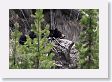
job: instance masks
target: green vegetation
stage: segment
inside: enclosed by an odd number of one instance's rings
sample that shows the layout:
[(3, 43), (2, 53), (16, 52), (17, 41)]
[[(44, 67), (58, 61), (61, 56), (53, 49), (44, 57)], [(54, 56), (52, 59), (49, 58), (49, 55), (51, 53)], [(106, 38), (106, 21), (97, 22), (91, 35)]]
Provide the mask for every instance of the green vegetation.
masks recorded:
[(84, 26), (84, 30), (80, 33), (80, 40), (76, 45), (76, 47), (79, 51), (80, 56), (80, 60), (79, 62), (82, 69), (90, 69), (99, 68), (99, 34), (98, 19), (98, 10), (90, 9), (88, 10), (82, 10), (83, 17), (82, 18), (80, 22), (82, 26), (83, 25)]
[[(19, 24), (17, 23), (15, 24), (15, 28), (14, 32), (11, 33), (12, 40), (11, 44), (12, 43), (10, 47), (10, 48), (14, 49), (12, 51), (12, 53), (10, 53), (10, 63), (9, 68), (22, 69), (34, 69), (32, 68), (39, 69), (44, 69), (42, 68), (47, 69), (53, 68), (55, 67), (54, 62), (52, 59), (52, 58), (54, 55), (54, 53), (50, 53), (51, 50), (53, 46), (51, 43), (49, 43), (47, 38), (49, 34), (49, 25), (46, 25), (44, 29), (42, 31), (41, 27), (41, 23), (44, 19), (43, 18), (43, 10), (37, 10), (35, 16), (35, 20), (33, 25), (32, 26), (32, 30), (37, 34), (36, 36), (38, 37), (33, 40), (33, 45), (32, 42), (31, 44), (32, 40), (28, 35), (27, 38), (27, 42), (26, 40), (25, 45), (19, 45), (19, 41), (18, 43), (19, 38), (22, 33), (21, 34), (18, 30)], [(41, 38), (42, 34), (44, 34), (43, 38)]]
[[(55, 69), (55, 60), (53, 60), (54, 55), (57, 54), (52, 52), (53, 46), (54, 44), (48, 41), (48, 37), (50, 32), (49, 29), (50, 26), (49, 25), (45, 25), (43, 28), (42, 22), (44, 21), (44, 16), (43, 11), (42, 9), (38, 9), (33, 17), (35, 18), (34, 22), (31, 26), (32, 29), (30, 29), (36, 33), (36, 38), (33, 40), (27, 35), (26, 34), (27, 40), (24, 45), (20, 45), (18, 41), (19, 41), (19, 39), (22, 34), (23, 33), (19, 31), (19, 23), (16, 22), (14, 25), (15, 28), (14, 29), (12, 32), (10, 32), (11, 39), (10, 40), (9, 63), (9, 68), (12, 69)], [(78, 50), (79, 54), (79, 64), (81, 69), (98, 69), (99, 67), (99, 20), (99, 11), (96, 9), (87, 9), (83, 10), (80, 10), (80, 11), (82, 14), (82, 19), (79, 21), (81, 26), (83, 27), (83, 31), (80, 33), (80, 37), (78, 42), (74, 45), (77, 45), (74, 47)], [(31, 43), (32, 42), (34, 43)]]

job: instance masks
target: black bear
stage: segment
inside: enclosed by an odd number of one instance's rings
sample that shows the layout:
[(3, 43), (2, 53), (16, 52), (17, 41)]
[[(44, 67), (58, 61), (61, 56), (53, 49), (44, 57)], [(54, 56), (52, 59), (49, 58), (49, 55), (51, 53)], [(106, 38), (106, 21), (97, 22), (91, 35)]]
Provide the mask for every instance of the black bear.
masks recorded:
[[(27, 40), (27, 38), (25, 34), (22, 34), (19, 39), (19, 44), (24, 45), (24, 44)], [(32, 31), (29, 32), (29, 36), (32, 40), (31, 44), (32, 43), (33, 45), (33, 39), (36, 38), (36, 34)]]
[(24, 44), (26, 41), (27, 40), (25, 35), (24, 34), (20, 36), (19, 40), (19, 44), (24, 45)]
[(50, 30), (49, 38), (50, 37), (51, 37), (54, 38), (52, 37), (57, 38), (64, 38), (65, 37), (56, 27), (54, 30)]
[[(56, 28), (53, 30), (50, 29), (49, 31), (50, 31), (49, 37), (59, 38), (63, 38), (65, 36)], [(32, 40), (35, 38), (36, 38), (36, 33), (32, 31), (30, 31), (29, 35)], [(44, 34), (42, 34), (41, 37), (42, 39), (44, 36)]]
[(35, 35), (34, 31), (30, 31), (29, 36), (32, 40), (35, 38), (36, 38), (36, 33)]
[[(49, 38), (50, 37), (53, 41), (54, 39), (55, 38), (64, 38), (65, 37), (56, 27), (54, 30), (50, 30), (49, 29), (50, 33), (48, 37)], [(24, 44), (27, 40), (26, 36), (24, 34), (22, 35), (21, 35), (19, 39), (19, 43), (22, 45), (24, 45)], [(34, 31), (30, 31), (29, 34), (29, 36), (32, 40), (31, 44), (32, 43), (33, 44), (34, 37), (35, 39), (37, 37), (35, 32)], [(44, 36), (44, 34), (42, 34), (41, 37), (42, 39)]]
[(32, 43), (33, 44), (34, 37), (35, 39), (36, 37), (36, 33), (34, 31), (30, 31), (29, 36), (32, 40), (31, 44)]

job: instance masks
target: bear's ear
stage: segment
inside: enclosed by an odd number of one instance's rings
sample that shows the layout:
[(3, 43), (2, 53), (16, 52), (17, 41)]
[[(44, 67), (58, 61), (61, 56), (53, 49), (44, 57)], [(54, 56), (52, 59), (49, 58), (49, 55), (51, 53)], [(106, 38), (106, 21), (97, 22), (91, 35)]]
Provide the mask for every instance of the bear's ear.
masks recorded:
[(56, 27), (54, 30), (55, 31), (59, 31)]

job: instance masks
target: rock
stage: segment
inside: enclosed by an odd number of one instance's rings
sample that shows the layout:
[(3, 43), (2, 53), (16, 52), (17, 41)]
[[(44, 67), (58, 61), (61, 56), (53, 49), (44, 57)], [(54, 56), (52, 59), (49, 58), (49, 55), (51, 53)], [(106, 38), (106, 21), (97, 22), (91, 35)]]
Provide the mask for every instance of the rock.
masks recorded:
[(54, 49), (55, 54), (56, 52), (55, 57), (56, 69), (73, 69), (78, 68), (78, 64), (79, 56), (78, 52), (75, 48), (75, 44), (71, 41), (66, 39), (55, 39), (54, 42), (55, 46), (54, 44), (55, 51)]

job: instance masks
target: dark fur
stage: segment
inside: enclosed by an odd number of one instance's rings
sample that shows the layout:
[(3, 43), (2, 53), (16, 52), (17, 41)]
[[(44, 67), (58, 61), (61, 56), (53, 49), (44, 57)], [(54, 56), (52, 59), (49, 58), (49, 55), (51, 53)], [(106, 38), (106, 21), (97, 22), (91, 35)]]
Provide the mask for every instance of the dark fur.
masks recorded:
[(32, 31), (30, 31), (29, 35), (32, 40), (35, 38), (36, 38), (36, 34)]
[(62, 37), (62, 34), (57, 28), (53, 30), (50, 30), (50, 32), (49, 37), (60, 38)]
[(25, 35), (21, 35), (19, 39), (19, 44), (24, 45), (24, 44), (26, 41), (27, 40)]

